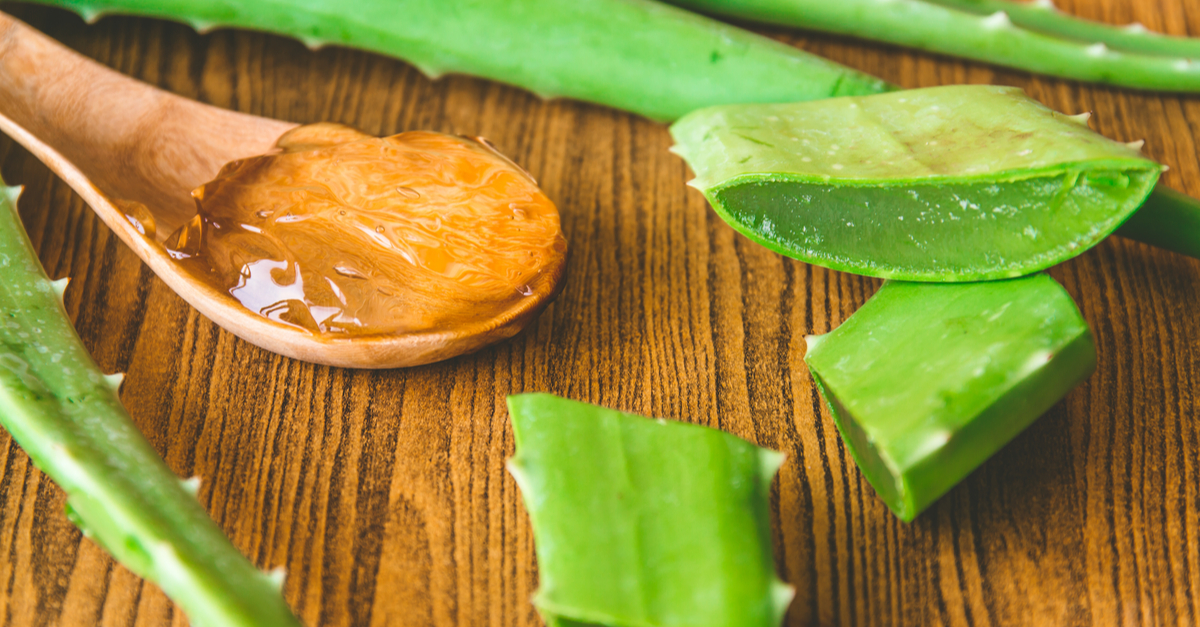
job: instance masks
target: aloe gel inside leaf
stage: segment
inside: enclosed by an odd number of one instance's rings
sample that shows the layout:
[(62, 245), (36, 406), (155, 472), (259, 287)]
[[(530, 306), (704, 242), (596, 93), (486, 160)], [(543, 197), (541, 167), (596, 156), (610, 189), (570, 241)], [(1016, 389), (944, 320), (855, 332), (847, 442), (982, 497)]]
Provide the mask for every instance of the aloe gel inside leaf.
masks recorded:
[(865, 305), (833, 332), (810, 339), (806, 360), (847, 447), (879, 496), (899, 518), (909, 521), (1008, 442), (1094, 370), (1096, 357), (1090, 332), (1068, 294), (1046, 274), (1011, 280), (962, 284), (934, 284), (888, 281)]
[(875, 185), (837, 185), (790, 181), (761, 181), (732, 185), (715, 191), (715, 205), (724, 218), (749, 237), (773, 249), (832, 268), (878, 276), (902, 276), (912, 280), (940, 281), (950, 277), (983, 278), (1013, 277), (1027, 274), (1031, 268), (1046, 267), (1089, 247), (1120, 224), (1124, 215), (1112, 209), (1137, 203), (1153, 174), (1143, 171), (1128, 175), (1103, 171), (1067, 171), (1004, 182), (970, 181), (942, 184)]
[(778, 252), (831, 268), (873, 276), (925, 282), (959, 282), (1010, 278), (1036, 272), (1081, 253), (1117, 228), (1142, 204), (1157, 180), (1161, 166), (1141, 156), (1135, 148), (1106, 139), (1088, 129), (1083, 121), (1051, 111), (1012, 87), (952, 86), (804, 103), (719, 106), (693, 112), (672, 126), (675, 148), (697, 174), (690, 184), (702, 191), (718, 213), (737, 230)]
[(509, 462), (533, 524), (540, 585), (533, 601), (550, 627), (776, 627), (780, 622), (792, 591), (775, 577), (768, 508), (769, 484), (783, 457), (723, 432), (694, 425), (650, 419), (543, 394), (525, 394), (508, 398), (518, 452)]

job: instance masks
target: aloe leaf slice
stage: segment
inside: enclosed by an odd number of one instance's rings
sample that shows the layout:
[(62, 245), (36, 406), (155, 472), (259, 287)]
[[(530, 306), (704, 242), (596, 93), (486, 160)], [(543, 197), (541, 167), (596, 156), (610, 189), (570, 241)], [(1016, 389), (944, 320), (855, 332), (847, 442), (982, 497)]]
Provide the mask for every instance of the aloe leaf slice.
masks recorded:
[(28, 239), (15, 208), (18, 188), (5, 188), (0, 181), (0, 422), (37, 465), (67, 493), (67, 517), (89, 537), (133, 572), (153, 582), (184, 609), (194, 626), (273, 627), (299, 626), (281, 595), (283, 572), (261, 573), (231, 544), (195, 498), (196, 480), (184, 481), (171, 472), (133, 423), (118, 399), (119, 375), (103, 375), (81, 343), (60, 303), (66, 281), (52, 282), (47, 278)]
[(532, 600), (550, 627), (597, 625), (616, 627), (770, 627), (779, 625), (793, 591), (775, 576), (768, 510), (768, 487), (784, 456), (720, 431), (694, 425), (645, 418), (545, 394), (522, 394), (508, 398), (517, 450), (507, 466), (519, 485), (534, 531), (541, 586)]
[(888, 281), (867, 303), (830, 334), (809, 337), (805, 359), (848, 449), (878, 495), (899, 518), (908, 522), (1018, 434), (1094, 370), (1097, 360), (1091, 334), (1070, 296), (1049, 275), (1039, 274), (1014, 280), (963, 284), (935, 284)]
[(690, 184), (702, 191), (722, 218), (747, 236), (778, 252), (826, 267), (878, 277), (937, 282), (990, 280), (1031, 274), (1079, 254), (1113, 231), (1140, 206), (1157, 181), (1162, 166), (1140, 156), (1138, 149), (1103, 138), (1080, 121), (1049, 110), (1013, 87), (953, 86), (794, 104), (719, 106), (692, 113), (672, 126), (675, 148), (697, 174)]

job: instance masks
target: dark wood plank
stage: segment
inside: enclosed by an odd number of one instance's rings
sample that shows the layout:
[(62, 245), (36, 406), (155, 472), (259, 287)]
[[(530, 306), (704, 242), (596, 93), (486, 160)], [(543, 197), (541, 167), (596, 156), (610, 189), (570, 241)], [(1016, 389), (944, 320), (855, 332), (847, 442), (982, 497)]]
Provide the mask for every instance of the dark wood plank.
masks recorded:
[[(293, 362), (243, 343), (194, 312), (146, 270), (62, 183), (7, 138), (0, 138), (0, 166), (7, 181), (26, 185), (21, 214), (51, 276), (72, 276), (66, 305), (87, 345), (105, 370), (128, 372), (122, 397), (140, 427), (178, 473), (203, 477), (200, 499), (241, 549), (262, 567), (287, 566), (287, 598), (308, 625), (539, 626), (528, 599), (537, 586), (532, 537), (515, 485), (502, 466), (514, 448), (503, 398), (510, 393), (542, 390), (647, 414), (720, 427), (789, 455), (773, 494), (773, 522), (780, 573), (798, 589), (788, 625), (1189, 625), (1200, 619), (1200, 263), (1115, 237), (1051, 272), (1073, 294), (1097, 336), (1098, 372), (911, 525), (892, 518), (854, 466), (803, 366), (804, 336), (835, 328), (876, 290), (879, 282), (790, 261), (751, 243), (724, 225), (684, 183), (689, 177), (663, 126), (604, 108), (538, 98), (513, 88), (459, 76), (431, 82), (404, 63), (339, 48), (311, 52), (294, 40), (229, 30), (200, 36), (184, 26), (147, 19), (107, 18), (90, 27), (65, 12), (5, 3), (5, 8), (91, 57), (148, 82), (216, 105), (299, 122), (334, 120), (382, 134), (417, 128), (485, 135), (532, 172), (560, 207), (572, 252), (565, 292), (531, 329), (507, 343), (445, 363), (388, 372), (347, 371)], [(64, 520), (62, 493), (35, 470), (6, 434), (0, 434), (0, 623), (12, 625), (186, 626), (166, 597), (113, 562)], [(1200, 99), (1086, 86), (841, 39), (762, 28), (764, 33), (910, 87), (962, 82), (1013, 84), (1060, 111), (1094, 111), (1093, 128), (1119, 140), (1147, 139), (1147, 153), (1171, 166), (1166, 184), (1200, 195)], [(1152, 29), (1200, 36), (1200, 11), (1188, 0), (1074, 0), (1063, 8), (1094, 19), (1143, 22)]]

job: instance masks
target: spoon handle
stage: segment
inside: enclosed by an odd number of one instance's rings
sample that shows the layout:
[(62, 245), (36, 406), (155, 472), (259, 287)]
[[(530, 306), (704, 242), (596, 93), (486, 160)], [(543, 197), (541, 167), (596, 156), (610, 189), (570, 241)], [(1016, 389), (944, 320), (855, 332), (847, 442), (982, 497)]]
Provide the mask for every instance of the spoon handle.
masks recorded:
[[(27, 147), (83, 195), (97, 190), (110, 199), (134, 200), (151, 208), (167, 234), (195, 213), (189, 191), (210, 179), (227, 161), (268, 151), (277, 137), (295, 125), (229, 111), (179, 97), (118, 73), (75, 52), (7, 14), (0, 12), (0, 129)], [(73, 164), (83, 177), (69, 176), (63, 171)], [(103, 208), (92, 205), (108, 223)]]

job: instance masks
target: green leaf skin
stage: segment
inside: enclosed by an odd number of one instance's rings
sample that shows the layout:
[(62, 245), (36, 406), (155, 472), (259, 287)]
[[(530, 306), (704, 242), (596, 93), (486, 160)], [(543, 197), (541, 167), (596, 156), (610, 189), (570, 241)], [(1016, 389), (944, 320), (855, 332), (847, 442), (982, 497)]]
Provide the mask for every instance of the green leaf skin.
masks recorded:
[(259, 571), (236, 550), (195, 498), (195, 481), (184, 482), (171, 472), (134, 425), (116, 395), (121, 377), (102, 374), (81, 344), (60, 302), (65, 282), (49, 282), (28, 240), (15, 208), (17, 188), (5, 188), (0, 181), (0, 348), (0, 421), (38, 467), (67, 492), (67, 516), (90, 538), (132, 571), (153, 582), (184, 609), (193, 625), (204, 627), (278, 627), (299, 626), (281, 595), (282, 579)]
[(140, 14), (186, 22), (201, 30), (226, 26), (268, 31), (298, 38), (311, 46), (334, 44), (373, 51), (409, 61), (432, 77), (448, 72), (479, 76), (519, 86), (546, 97), (563, 96), (611, 106), (658, 120), (669, 120), (713, 103), (802, 101), (841, 95), (877, 93), (889, 88), (881, 81), (761, 36), (669, 6), (645, 0), (39, 0), (77, 11), (89, 20), (108, 13)]
[(724, 16), (847, 35), (905, 46), (1047, 75), (1145, 90), (1200, 93), (1200, 60), (1194, 63), (1185, 57), (1169, 57), (1110, 49), (1103, 43), (1077, 41), (1044, 34), (1018, 27), (1003, 13), (984, 16), (921, 0), (739, 0), (670, 0), (674, 5)]
[(1200, 259), (1200, 200), (1159, 185), (1140, 209), (1117, 230), (1116, 234), (1195, 258)]
[(809, 336), (806, 361), (847, 447), (878, 495), (898, 517), (907, 523), (1034, 421), (1095, 369), (1096, 359), (1091, 333), (1068, 294), (1049, 276), (1040, 274), (1013, 280), (964, 284), (928, 284), (889, 281), (839, 328), (823, 336)]
[(1089, 43), (1102, 43), (1113, 49), (1145, 54), (1190, 59), (1200, 59), (1200, 39), (1172, 36), (1150, 31), (1140, 24), (1132, 24), (1122, 27), (1084, 19), (1057, 10), (1051, 0), (1016, 2), (1009, 0), (929, 0), (933, 3), (982, 15), (991, 15), (1004, 11), (1015, 25), (1043, 33)]
[(1031, 274), (1079, 254), (1113, 231), (1139, 207), (1156, 183), (1161, 167), (1128, 146), (1101, 137), (1075, 119), (1051, 111), (1012, 87), (951, 86), (807, 103), (713, 107), (689, 114), (670, 128), (677, 145), (672, 150), (684, 158), (697, 175), (689, 184), (702, 191), (721, 217), (746, 236), (778, 252), (821, 266), (877, 277), (936, 282), (991, 280)]
[(720, 431), (683, 423), (654, 420), (544, 394), (523, 394), (507, 398), (518, 452), (507, 464), (521, 491), (533, 525), (541, 586), (532, 600), (550, 627), (777, 627), (793, 591), (775, 577), (768, 507), (769, 485), (784, 456)]

